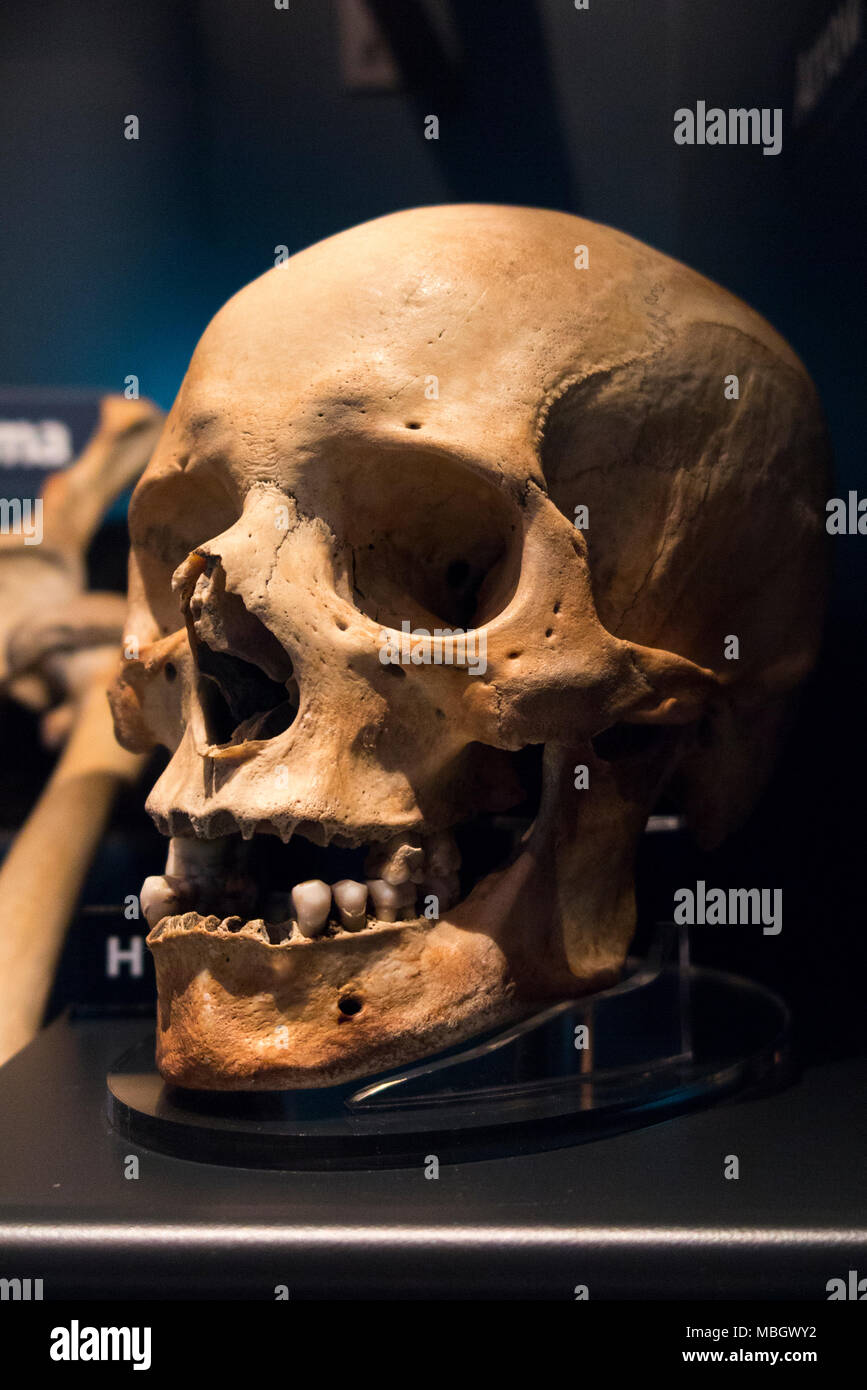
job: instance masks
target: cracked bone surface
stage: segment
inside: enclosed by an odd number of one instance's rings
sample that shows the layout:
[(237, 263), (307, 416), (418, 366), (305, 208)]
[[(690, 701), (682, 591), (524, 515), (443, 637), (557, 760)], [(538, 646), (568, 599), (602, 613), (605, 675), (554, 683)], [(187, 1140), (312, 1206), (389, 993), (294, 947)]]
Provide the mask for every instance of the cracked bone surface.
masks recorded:
[[(136, 750), (163, 743), (172, 753), (147, 802), (160, 831), (208, 840), (240, 832), (257, 854), (274, 845), (275, 875), (259, 889), (267, 926), (219, 927), (241, 909), (215, 900), (162, 921), (150, 933), (159, 989), (158, 1067), (169, 1082), (212, 1090), (327, 1086), (405, 1063), (510, 1020), (533, 1004), (599, 990), (618, 979), (635, 925), (633, 861), (646, 818), (664, 788), (703, 845), (714, 845), (745, 818), (766, 781), (795, 690), (816, 657), (823, 605), (827, 441), (815, 389), (794, 352), (755, 311), (697, 273), (617, 231), (553, 211), (469, 205), (406, 211), (357, 227), (307, 249), (246, 287), (223, 308), (202, 337), (156, 453), (132, 500), (129, 637), (140, 656), (125, 663), (112, 696), (119, 737)], [(427, 659), (412, 633), (466, 633), (465, 649), (436, 640)], [(291, 884), (300, 931), (272, 920)], [(574, 271), (577, 243), (590, 247), (589, 269)], [(724, 659), (729, 633), (740, 637), (740, 660)], [(740, 397), (727, 400), (722, 383), (736, 374)], [(362, 880), (370, 880), (365, 924), (359, 905)], [(429, 894), (440, 898), (438, 918), (424, 916)]]

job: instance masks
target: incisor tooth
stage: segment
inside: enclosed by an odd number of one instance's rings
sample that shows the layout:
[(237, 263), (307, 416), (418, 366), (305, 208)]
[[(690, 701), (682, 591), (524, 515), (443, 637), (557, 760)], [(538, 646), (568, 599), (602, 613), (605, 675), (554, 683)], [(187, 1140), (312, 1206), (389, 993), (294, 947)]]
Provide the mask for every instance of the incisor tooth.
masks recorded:
[(365, 926), (368, 890), (365, 884), (345, 879), (334, 884), (332, 889), (334, 900), (339, 912), (341, 923), (345, 930), (352, 932), (361, 930)]
[(409, 883), (394, 885), (382, 879), (372, 879), (367, 881), (367, 885), (373, 905), (374, 914), (378, 920), (385, 922), (397, 922), (399, 912), (415, 903), (416, 885)]
[(227, 836), (209, 840), (201, 840), (187, 836), (170, 838), (165, 872), (167, 876), (198, 879), (209, 877), (225, 863), (232, 838)]
[(314, 937), (322, 931), (328, 919), (332, 900), (330, 886), (321, 880), (309, 880), (295, 886), (291, 892), (292, 903), (300, 932), (307, 937)]

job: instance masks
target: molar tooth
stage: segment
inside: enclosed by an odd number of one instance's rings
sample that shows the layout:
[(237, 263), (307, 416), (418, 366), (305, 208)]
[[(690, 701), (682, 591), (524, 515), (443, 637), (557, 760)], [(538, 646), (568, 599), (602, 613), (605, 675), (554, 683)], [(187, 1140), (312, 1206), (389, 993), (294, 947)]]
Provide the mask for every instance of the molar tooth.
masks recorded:
[(306, 937), (313, 937), (319, 934), (327, 922), (332, 902), (330, 886), (320, 880), (308, 880), (295, 886), (290, 893), (299, 930)]
[(366, 924), (366, 913), (368, 894), (367, 885), (345, 878), (334, 884), (332, 890), (335, 903), (338, 909), (341, 923), (345, 931), (354, 932), (362, 930)]
[(139, 894), (141, 908), (150, 928), (155, 927), (164, 917), (178, 915), (184, 911), (187, 904), (185, 897), (179, 893), (177, 880), (173, 884), (164, 876), (150, 876), (145, 879)]
[(416, 890), (415, 885), (409, 882), (399, 885), (392, 884), (383, 879), (369, 879), (367, 885), (373, 905), (374, 914), (378, 921), (393, 922), (397, 921), (399, 913), (414, 903)]

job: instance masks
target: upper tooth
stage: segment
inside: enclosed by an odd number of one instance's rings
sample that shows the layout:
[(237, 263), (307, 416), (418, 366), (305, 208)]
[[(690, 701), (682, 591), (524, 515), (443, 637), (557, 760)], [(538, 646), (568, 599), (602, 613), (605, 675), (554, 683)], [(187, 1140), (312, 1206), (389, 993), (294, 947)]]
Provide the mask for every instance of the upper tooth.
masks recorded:
[(334, 901), (338, 909), (342, 926), (348, 931), (357, 931), (365, 926), (368, 889), (365, 884), (345, 879), (333, 884), (333, 893)]
[(394, 885), (382, 879), (373, 879), (367, 881), (375, 915), (379, 921), (395, 922), (400, 911), (415, 902), (415, 885), (408, 883)]
[(427, 838), (424, 845), (426, 874), (434, 878), (442, 878), (456, 872), (461, 867), (461, 854), (453, 835), (449, 830), (434, 834)]
[(225, 836), (210, 840), (201, 840), (187, 836), (170, 838), (165, 872), (167, 876), (186, 877), (195, 879), (209, 877), (226, 861), (229, 844), (233, 837)]
[(402, 833), (394, 837), (383, 845), (374, 846), (369, 853), (365, 866), (366, 873), (398, 886), (409, 881), (420, 882), (424, 864), (424, 854), (419, 837), (413, 834)]
[(294, 910), (299, 929), (305, 937), (314, 937), (325, 927), (331, 908), (331, 887), (321, 880), (310, 880), (297, 885), (292, 889), (291, 896)]
[(167, 916), (176, 915), (184, 911), (184, 901), (177, 891), (175, 886), (170, 883), (165, 876), (149, 876), (144, 881), (139, 896), (142, 911), (150, 928), (155, 927), (160, 920)]

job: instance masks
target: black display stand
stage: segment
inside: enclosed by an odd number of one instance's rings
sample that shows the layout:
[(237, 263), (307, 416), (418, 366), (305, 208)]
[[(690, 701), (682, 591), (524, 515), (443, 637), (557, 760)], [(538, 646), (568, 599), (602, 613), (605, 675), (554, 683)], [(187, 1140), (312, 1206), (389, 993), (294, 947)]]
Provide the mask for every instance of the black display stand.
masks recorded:
[[(145, 1150), (111, 1128), (105, 1114), (105, 1076), (115, 1059), (142, 1040), (143, 1020), (60, 1019), (0, 1071), (0, 1169), (2, 1274), (43, 1279), (45, 1298), (273, 1299), (279, 1285), (294, 1299), (422, 1298), (574, 1299), (575, 1285), (587, 1285), (591, 1299), (826, 1299), (827, 1280), (867, 1269), (867, 1236), (863, 1184), (867, 1147), (867, 1058), (809, 1069), (783, 1089), (759, 1096), (740, 1093), (715, 1105), (588, 1143), (538, 1151), (531, 1134), (522, 1136), (509, 1155), (478, 1162), (440, 1163), (437, 1177), (426, 1145), (403, 1167), (271, 1172), (188, 1161)], [(740, 1175), (726, 1178), (734, 1155)]]

